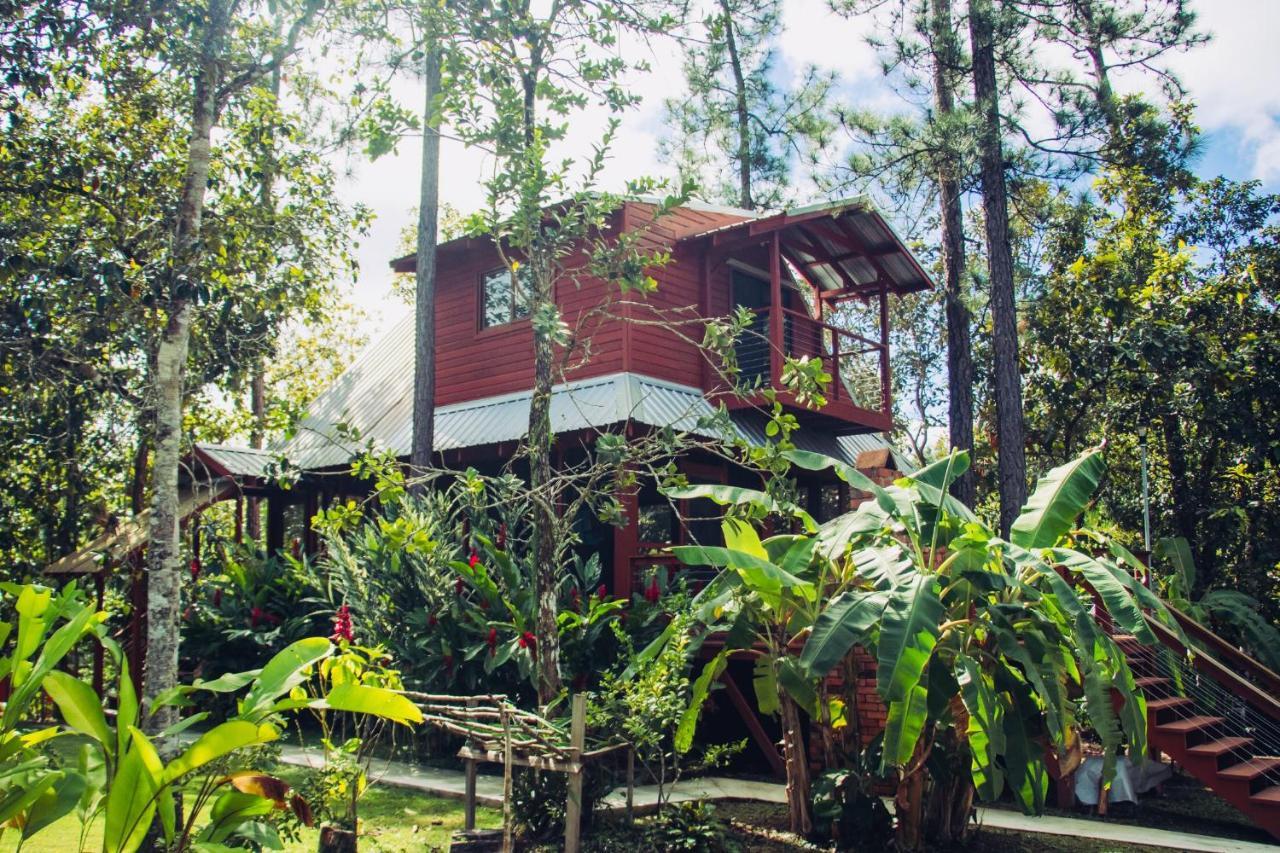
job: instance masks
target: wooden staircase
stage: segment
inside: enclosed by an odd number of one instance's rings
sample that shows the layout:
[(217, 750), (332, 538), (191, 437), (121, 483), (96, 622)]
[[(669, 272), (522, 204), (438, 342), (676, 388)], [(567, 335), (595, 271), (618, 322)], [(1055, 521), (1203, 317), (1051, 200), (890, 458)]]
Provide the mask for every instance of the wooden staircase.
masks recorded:
[(1147, 699), (1148, 738), (1151, 752), (1162, 752), (1280, 841), (1280, 677), (1239, 651), (1186, 615), (1171, 609), (1189, 643), (1175, 631), (1149, 617), (1148, 622), (1161, 645), (1144, 645), (1131, 635), (1113, 636), (1125, 653), (1139, 686)]

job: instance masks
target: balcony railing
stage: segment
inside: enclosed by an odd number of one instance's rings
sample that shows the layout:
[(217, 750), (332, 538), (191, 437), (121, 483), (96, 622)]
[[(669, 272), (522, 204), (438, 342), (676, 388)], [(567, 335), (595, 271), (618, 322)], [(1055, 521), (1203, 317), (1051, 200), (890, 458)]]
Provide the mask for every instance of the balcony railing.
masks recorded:
[(781, 309), (781, 346), (774, 346), (770, 308), (760, 308), (750, 326), (739, 338), (736, 351), (741, 380), (747, 387), (777, 385), (780, 379), (784, 355), (794, 358), (807, 357), (822, 361), (824, 371), (833, 377), (827, 395), (828, 403), (846, 403), (871, 412), (888, 413), (890, 409), (888, 345), (818, 320), (802, 312), (790, 309)]

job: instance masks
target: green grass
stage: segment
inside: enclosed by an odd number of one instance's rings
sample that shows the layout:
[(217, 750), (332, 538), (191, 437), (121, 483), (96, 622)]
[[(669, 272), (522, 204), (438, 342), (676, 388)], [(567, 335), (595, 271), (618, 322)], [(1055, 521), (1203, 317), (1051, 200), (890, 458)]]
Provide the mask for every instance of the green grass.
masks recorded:
[[(362, 825), (360, 844), (361, 853), (404, 853), (422, 851), (447, 850), (452, 833), (463, 827), (463, 806), (461, 802), (427, 795), (395, 787), (374, 785), (360, 802)], [(23, 849), (27, 853), (70, 853), (77, 850), (81, 827), (73, 815), (50, 826), (32, 838)], [(286, 853), (314, 853), (317, 847), (318, 828), (304, 829), (299, 840), (285, 843)], [(501, 812), (485, 808), (477, 808), (477, 827), (496, 828), (501, 826)], [(101, 850), (101, 820), (89, 829), (85, 851)], [(16, 850), (18, 835), (8, 830), (0, 840), (0, 851), (7, 852)], [(281, 770), (277, 775), (293, 783), (299, 781), (299, 771)]]

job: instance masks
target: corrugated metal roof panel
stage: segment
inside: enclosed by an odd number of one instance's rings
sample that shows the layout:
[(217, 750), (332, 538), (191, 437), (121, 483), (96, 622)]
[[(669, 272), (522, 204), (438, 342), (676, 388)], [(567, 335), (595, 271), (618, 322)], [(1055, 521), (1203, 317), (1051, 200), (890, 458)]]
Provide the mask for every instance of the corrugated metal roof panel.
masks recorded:
[[(563, 384), (554, 388), (551, 406), (552, 428), (558, 433), (610, 427), (630, 422), (691, 432), (711, 438), (723, 437), (702, 424), (717, 411), (699, 390), (632, 373), (621, 373)], [(531, 392), (522, 392), (438, 408), (435, 423), (436, 448), (443, 451), (519, 440), (526, 434)], [(327, 434), (321, 431), (313, 418), (308, 418), (308, 441), (294, 440), (286, 449), (294, 463), (307, 470), (344, 465), (368, 443), (401, 456), (409, 453), (412, 432), (411, 409), (402, 398), (369, 418), (370, 428), (362, 432), (360, 441), (347, 440), (331, 427)], [(856, 444), (829, 434), (802, 430), (797, 435), (797, 445), (853, 463), (859, 450), (890, 446), (880, 437), (856, 436)], [(765, 442), (763, 419), (748, 413), (736, 413), (732, 419), (737, 433), (756, 445)]]
[(231, 446), (197, 443), (194, 448), (213, 465), (222, 470), (218, 472), (240, 477), (249, 477), (260, 478), (266, 476), (269, 465), (280, 456), (278, 451)]

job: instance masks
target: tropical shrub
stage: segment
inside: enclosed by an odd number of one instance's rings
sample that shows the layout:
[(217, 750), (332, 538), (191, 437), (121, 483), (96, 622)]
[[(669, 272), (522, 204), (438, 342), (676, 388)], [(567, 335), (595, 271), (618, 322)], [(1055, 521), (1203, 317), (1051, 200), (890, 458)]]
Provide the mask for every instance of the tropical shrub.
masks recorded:
[[(108, 644), (119, 668), (115, 715), (108, 715), (103, 701), (86, 683), (62, 671), (46, 674), (43, 687), (59, 711), (66, 729), (89, 738), (84, 763), (103, 768), (74, 787), (75, 801), (90, 804), (80, 812), (86, 824), (102, 815), (105, 853), (129, 853), (140, 848), (154, 820), (158, 819), (168, 850), (184, 851), (225, 844), (235, 835), (274, 839), (262, 819), (280, 809), (291, 808), (299, 819), (310, 822), (309, 805), (283, 781), (242, 762), (262, 756), (253, 749), (278, 740), (288, 714), (305, 708), (373, 715), (400, 723), (421, 722), (421, 713), (403, 697), (384, 688), (352, 683), (337, 685), (320, 698), (309, 697), (300, 687), (335, 649), (326, 638), (310, 638), (295, 642), (272, 658), (261, 670), (225, 675), (217, 679), (180, 687), (156, 698), (150, 711), (172, 705), (191, 706), (196, 694), (235, 694), (237, 714), (209, 728), (180, 752), (175, 739), (182, 731), (209, 720), (209, 711), (196, 712), (153, 738), (142, 731), (146, 721), (132, 685), (127, 662), (116, 645)], [(176, 791), (197, 779), (196, 793), (178, 808)], [(161, 749), (176, 756), (165, 762)], [(200, 827), (195, 822), (202, 816), (208, 820)]]
[(205, 543), (203, 563), (197, 558), (191, 562), (190, 582), (185, 583), (181, 655), (186, 669), (207, 680), (231, 672), (258, 667), (294, 641), (323, 634), (333, 607), (306, 560), (283, 553), (270, 556), (254, 545), (218, 540)]
[[(404, 662), (406, 683), (416, 687), (466, 692), (500, 692), (519, 697), (536, 689), (537, 661), (535, 572), (527, 497), (515, 481), (468, 472), (422, 496), (409, 495), (398, 468), (370, 464), (376, 481), (377, 509), (367, 511), (353, 502), (325, 512), (318, 522), (326, 537), (327, 549), (318, 568), (335, 599), (346, 602), (369, 640), (385, 644), (396, 660)], [(612, 624), (625, 623), (628, 634), (647, 639), (661, 629), (671, 604), (665, 577), (657, 579), (657, 594), (640, 594), (628, 602), (605, 594), (598, 555), (570, 549), (556, 588), (561, 671), (573, 690), (587, 689), (620, 653)]]
[[(1149, 644), (1156, 641), (1141, 612), (1144, 606), (1172, 624), (1160, 600), (1134, 580), (1129, 568), (1140, 564), (1124, 548), (1074, 528), (1104, 472), (1101, 451), (1093, 450), (1042, 477), (1006, 542), (946, 492), (968, 465), (968, 456), (957, 452), (883, 489), (846, 464), (802, 450), (785, 454), (795, 465), (812, 470), (828, 469), (871, 497), (854, 511), (825, 524), (814, 533), (758, 540), (734, 515), (750, 518), (778, 510), (758, 494), (739, 494), (726, 522), (726, 548), (678, 550), (682, 560), (726, 567), (698, 599), (703, 617), (712, 601), (718, 618), (708, 626), (744, 637), (773, 636), (768, 654), (786, 653), (781, 641), (806, 634), (800, 658), (780, 657), (756, 678), (757, 702), (770, 708), (779, 685), (795, 701), (860, 645), (877, 660), (877, 689), (889, 711), (877, 770), (897, 778), (898, 846), (910, 849), (920, 846), (925, 781), (934, 744), (948, 731), (965, 754), (968, 777), (954, 795), (996, 800), (1007, 791), (1027, 813), (1042, 809), (1048, 783), (1043, 749), (1067, 750), (1080, 726), (1075, 700), (1079, 696), (1105, 752), (1108, 778), (1123, 747), (1138, 761), (1145, 753), (1146, 711), (1123, 654), (1094, 615), (1085, 585), (1096, 591), (1115, 626)], [(957, 819), (941, 828), (943, 836), (964, 833), (968, 809), (947, 809)], [(781, 606), (797, 614), (790, 622), (762, 620)]]
[(1262, 615), (1260, 602), (1239, 590), (1223, 588), (1208, 590), (1195, 599), (1197, 570), (1189, 543), (1183, 537), (1163, 538), (1158, 542), (1154, 556), (1168, 565), (1169, 571), (1155, 574), (1160, 593), (1166, 600), (1198, 622), (1213, 625), (1237, 641), (1255, 658), (1273, 671), (1280, 672), (1280, 631)]
[(0, 622), (0, 647), (5, 651), (0, 661), (0, 683), (7, 683), (8, 694), (0, 716), (0, 833), (13, 826), (22, 844), (55, 821), (77, 809), (95, 775), (95, 768), (83, 761), (79, 767), (57, 767), (48, 751), (51, 741), (64, 733), (56, 727), (28, 729), (49, 678), (72, 678), (58, 669), (81, 641), (92, 635), (107, 617), (90, 606), (74, 581), (58, 591), (35, 585), (0, 584), (5, 610), (12, 613), (10, 620)]

